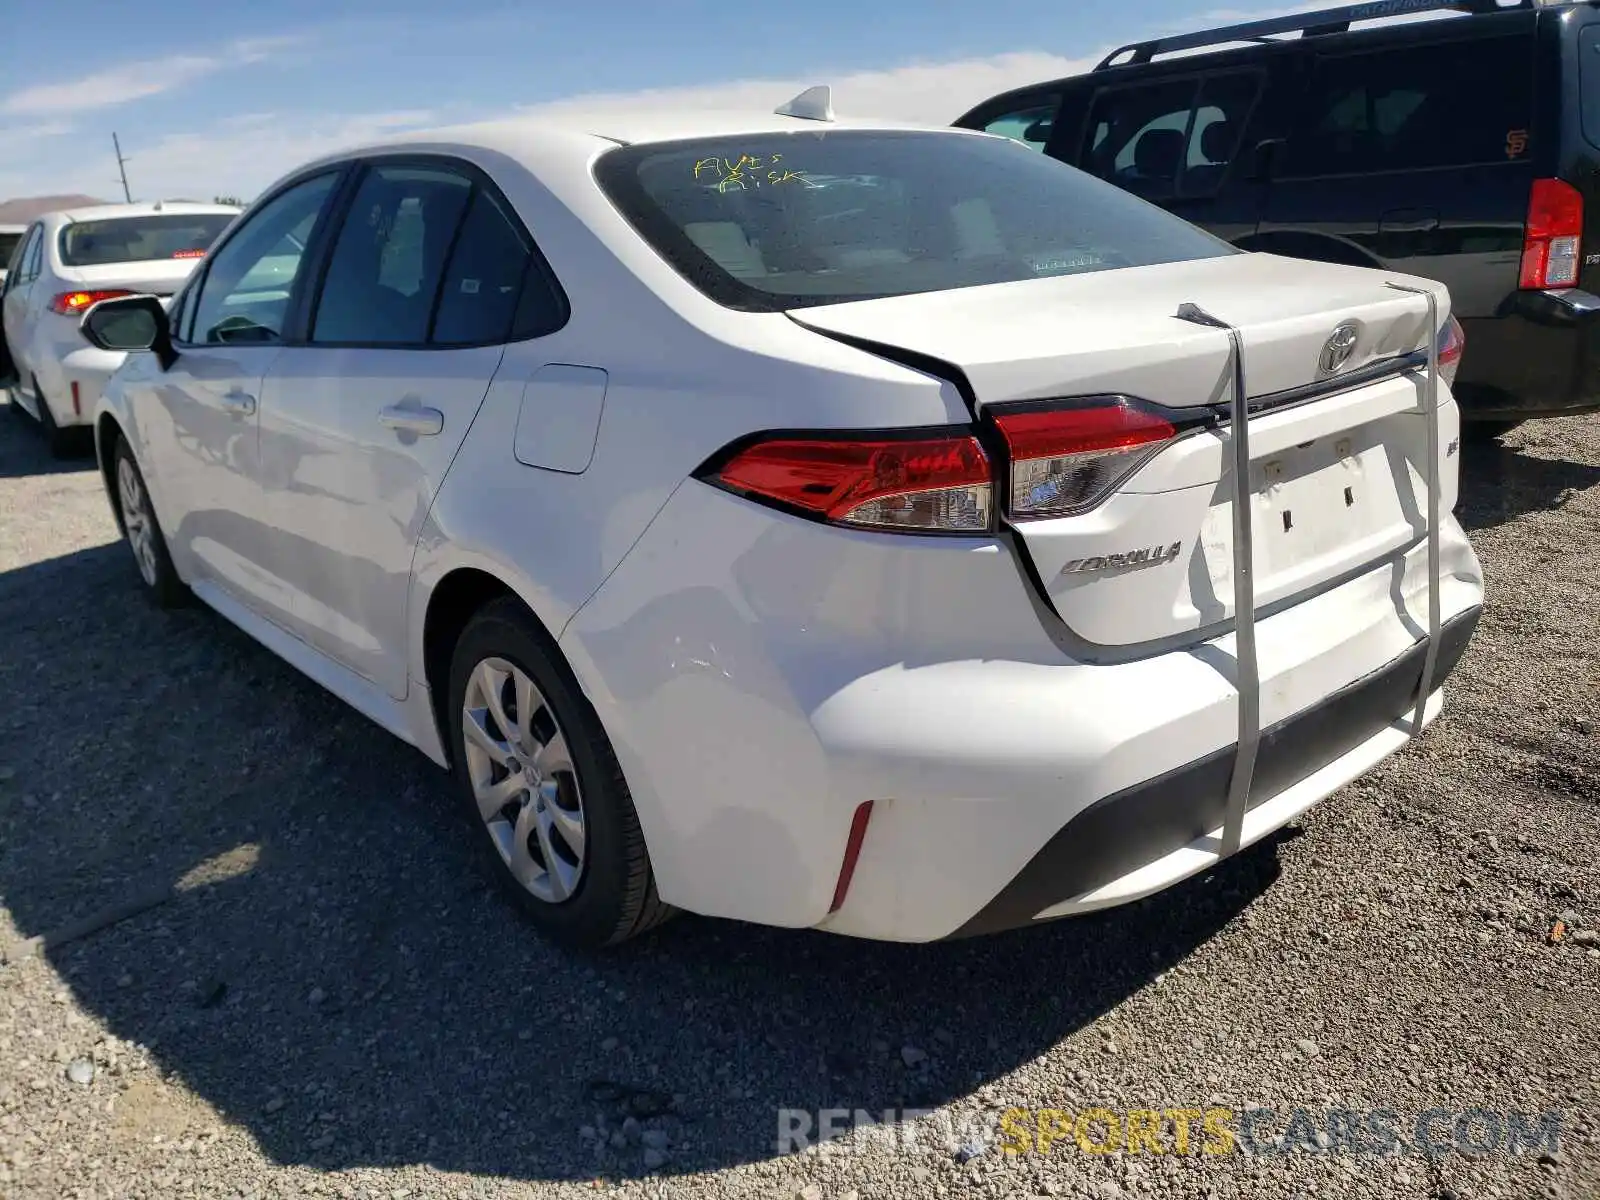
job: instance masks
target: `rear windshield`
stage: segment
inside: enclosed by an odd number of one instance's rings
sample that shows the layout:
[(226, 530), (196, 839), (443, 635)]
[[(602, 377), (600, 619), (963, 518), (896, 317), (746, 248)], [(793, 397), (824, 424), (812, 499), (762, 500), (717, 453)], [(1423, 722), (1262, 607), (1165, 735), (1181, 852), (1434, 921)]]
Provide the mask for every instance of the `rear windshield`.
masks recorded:
[(15, 233), (6, 232), (0, 234), (0, 270), (5, 270), (22, 239), (23, 233), (19, 232)]
[(839, 130), (700, 140), (622, 148), (605, 153), (595, 167), (599, 185), (645, 239), (683, 275), (718, 302), (744, 310), (767, 311), (1221, 256), (1235, 252), (1225, 242), (1110, 185), (1008, 140), (958, 133)]
[(147, 261), (200, 256), (235, 217), (232, 213), (210, 214), (157, 214), (84, 221), (67, 225), (60, 233), (60, 258), (63, 266), (76, 267)]

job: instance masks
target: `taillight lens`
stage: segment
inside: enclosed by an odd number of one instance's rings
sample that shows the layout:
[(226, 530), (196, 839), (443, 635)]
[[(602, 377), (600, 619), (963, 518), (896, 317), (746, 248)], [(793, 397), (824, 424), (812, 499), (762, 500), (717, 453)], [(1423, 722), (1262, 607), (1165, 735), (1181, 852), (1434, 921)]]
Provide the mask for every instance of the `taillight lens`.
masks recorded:
[(1555, 179), (1540, 179), (1533, 183), (1528, 212), (1520, 280), (1520, 288), (1536, 290), (1567, 288), (1577, 285), (1584, 218), (1584, 202), (1581, 193), (1569, 183)]
[(111, 299), (134, 294), (124, 289), (111, 289), (107, 290), (90, 290), (65, 292), (55, 296), (49, 306), (52, 311), (60, 315), (78, 315), (102, 300)]
[(1464, 353), (1465, 341), (1464, 330), (1455, 316), (1451, 315), (1438, 336), (1438, 360), (1441, 374), (1447, 385), (1453, 386), (1460, 363)]
[(903, 438), (849, 435), (805, 437), (779, 436), (758, 441), (737, 452), (705, 477), (729, 490), (832, 523), (858, 527), (921, 532), (982, 533), (992, 529), (993, 494), (990, 463), (975, 436), (953, 433)]
[(1096, 506), (1155, 452), (1178, 437), (1178, 426), (1166, 415), (1125, 397), (1113, 397), (1068, 405), (1030, 404), (991, 410), (994, 422), (1007, 444), (1011, 461), (1008, 516), (1018, 520), (1075, 515)]

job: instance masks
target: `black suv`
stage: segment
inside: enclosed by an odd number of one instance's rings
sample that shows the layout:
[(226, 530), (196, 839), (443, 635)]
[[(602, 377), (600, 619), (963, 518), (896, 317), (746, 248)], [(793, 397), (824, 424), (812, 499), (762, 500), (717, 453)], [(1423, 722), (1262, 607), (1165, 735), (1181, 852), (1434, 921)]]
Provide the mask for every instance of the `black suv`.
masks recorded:
[[(1085, 75), (1011, 91), (973, 109), (955, 124), (1005, 134), (1121, 186), (1248, 250), (1406, 271), (1446, 283), (1467, 336), (1455, 395), (1480, 432), (1502, 431), (1527, 417), (1600, 409), (1600, 232), (1600, 5), (1597, 0), (1433, 3), (1426, 0), (1380, 0), (1122, 47)], [(1438, 10), (1439, 20), (1392, 19)]]

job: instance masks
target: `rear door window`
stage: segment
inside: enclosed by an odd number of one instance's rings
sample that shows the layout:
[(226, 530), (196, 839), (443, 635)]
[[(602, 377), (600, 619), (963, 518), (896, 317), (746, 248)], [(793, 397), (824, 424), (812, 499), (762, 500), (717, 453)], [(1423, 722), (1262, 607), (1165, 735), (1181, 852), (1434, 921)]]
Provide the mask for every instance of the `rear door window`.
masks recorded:
[(1340, 175), (1519, 162), (1530, 152), (1533, 105), (1533, 42), (1530, 35), (1478, 38), (1318, 59), (1299, 125), (1290, 140), (1283, 171), (1286, 176)]

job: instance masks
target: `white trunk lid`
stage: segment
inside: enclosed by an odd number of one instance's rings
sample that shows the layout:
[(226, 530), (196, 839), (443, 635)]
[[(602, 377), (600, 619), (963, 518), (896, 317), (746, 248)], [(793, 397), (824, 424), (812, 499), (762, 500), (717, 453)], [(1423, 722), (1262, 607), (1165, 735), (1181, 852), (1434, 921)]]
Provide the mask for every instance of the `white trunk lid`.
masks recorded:
[[(1338, 371), (1340, 377), (1429, 346), (1426, 299), (1386, 287), (1387, 282), (1435, 289), (1441, 322), (1449, 311), (1444, 287), (1405, 276), (1256, 255), (1239, 256), (795, 310), (794, 319), (821, 332), (949, 363), (965, 374), (980, 409), (1005, 402), (1121, 394), (1175, 408), (1217, 408), (1224, 413), (1233, 393), (1227, 333), (1177, 319), (1180, 306), (1191, 303), (1241, 330), (1248, 392), (1257, 403), (1328, 379), (1322, 356), (1335, 330), (1349, 322), (1357, 331), (1355, 350)], [(1420, 373), (1413, 373), (1256, 416), (1250, 423), (1257, 610), (1319, 588), (1426, 536), (1426, 437)], [(1098, 507), (1080, 516), (1020, 522), (1016, 525), (1048, 598), (1071, 629), (1087, 641), (1113, 647), (1193, 638), (1233, 615), (1231, 485), (1225, 430), (1188, 435), (1157, 455)], [(1452, 473), (1443, 512), (1455, 503)]]
[(60, 275), (63, 282), (89, 290), (125, 289), (134, 292), (170, 296), (182, 285), (201, 262), (203, 258), (183, 258), (62, 268)]

